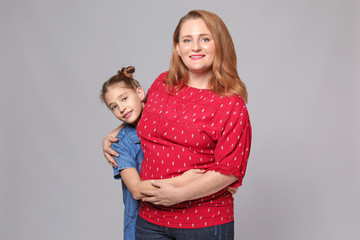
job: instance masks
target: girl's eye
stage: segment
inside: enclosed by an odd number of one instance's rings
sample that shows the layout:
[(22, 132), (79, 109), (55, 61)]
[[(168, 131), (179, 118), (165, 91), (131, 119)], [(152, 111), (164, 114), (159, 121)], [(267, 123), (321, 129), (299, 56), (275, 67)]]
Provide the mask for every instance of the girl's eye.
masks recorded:
[(128, 97), (126, 97), (121, 100), (124, 102), (126, 101)]
[(203, 38), (202, 41), (207, 42), (211, 41), (210, 40), (209, 38)]
[(184, 43), (189, 43), (191, 41), (188, 39), (183, 40)]
[(116, 109), (117, 107), (117, 105), (113, 106), (111, 108), (112, 111)]

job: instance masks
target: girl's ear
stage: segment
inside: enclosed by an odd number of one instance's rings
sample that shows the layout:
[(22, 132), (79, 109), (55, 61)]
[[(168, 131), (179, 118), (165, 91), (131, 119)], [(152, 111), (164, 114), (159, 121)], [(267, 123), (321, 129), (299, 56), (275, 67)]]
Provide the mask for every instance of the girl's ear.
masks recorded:
[(141, 101), (144, 101), (146, 95), (144, 90), (140, 87), (139, 86), (136, 90), (136, 92), (138, 95)]

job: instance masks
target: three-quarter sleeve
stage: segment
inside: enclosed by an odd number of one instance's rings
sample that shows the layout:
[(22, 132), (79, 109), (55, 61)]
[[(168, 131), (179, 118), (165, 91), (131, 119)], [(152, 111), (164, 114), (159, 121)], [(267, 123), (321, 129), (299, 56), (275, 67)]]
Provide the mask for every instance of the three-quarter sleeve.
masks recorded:
[(242, 185), (242, 181), (245, 174), (248, 159), (250, 151), (251, 141), (251, 128), (248, 111), (245, 105), (238, 102), (233, 104), (235, 105), (232, 110), (225, 113), (229, 116), (221, 132), (219, 132), (219, 136), (214, 153), (215, 161), (215, 165), (210, 169), (221, 173), (225, 175), (232, 175), (240, 178), (231, 187), (237, 187)]

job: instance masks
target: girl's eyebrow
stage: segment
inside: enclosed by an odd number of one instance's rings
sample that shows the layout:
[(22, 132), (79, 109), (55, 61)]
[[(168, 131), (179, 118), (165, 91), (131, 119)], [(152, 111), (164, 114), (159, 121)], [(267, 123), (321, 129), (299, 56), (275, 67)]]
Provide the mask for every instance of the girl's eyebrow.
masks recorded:
[[(122, 97), (122, 96), (128, 94), (126, 93), (122, 93), (124, 94), (120, 94), (116, 99), (118, 99)], [(116, 103), (110, 102), (108, 105), (109, 109), (111, 105)]]
[(113, 103), (109, 103), (108, 106), (108, 108), (111, 108), (111, 105), (115, 104)]
[(126, 92), (122, 94), (121, 94), (116, 98), (118, 99), (122, 97), (122, 96), (128, 94)]

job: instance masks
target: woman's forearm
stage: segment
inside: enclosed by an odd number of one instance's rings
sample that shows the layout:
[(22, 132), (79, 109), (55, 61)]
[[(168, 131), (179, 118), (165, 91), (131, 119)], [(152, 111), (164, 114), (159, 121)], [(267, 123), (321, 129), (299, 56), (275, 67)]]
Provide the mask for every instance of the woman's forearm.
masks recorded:
[(161, 205), (168, 206), (173, 205), (177, 203), (189, 200), (197, 199), (203, 197), (211, 195), (223, 189), (231, 184), (237, 180), (238, 178), (234, 176), (224, 175), (218, 172), (212, 171), (208, 171), (197, 178), (181, 186), (177, 187), (172, 186), (172, 185), (159, 182), (151, 182), (158, 189), (152, 190), (148, 190), (140, 192), (147, 197), (142, 198), (142, 201), (150, 202), (156, 205)]
[[(153, 180), (149, 180), (141, 181), (139, 174), (135, 168), (122, 169), (120, 173), (122, 179), (127, 187), (131, 193), (134, 199), (139, 200), (146, 196), (140, 192), (148, 190), (156, 190), (157, 188), (151, 183)], [(154, 181), (170, 184), (175, 187), (180, 187), (187, 184), (193, 180), (201, 176), (204, 171), (199, 169), (192, 169), (179, 176), (172, 178), (162, 179), (158, 179)]]
[(178, 193), (183, 198), (181, 201), (191, 200), (201, 198), (215, 193), (223, 189), (238, 180), (238, 178), (232, 175), (225, 175), (218, 172), (212, 171), (208, 171), (192, 181), (187, 184), (177, 187)]
[[(145, 181), (140, 181), (130, 190), (130, 187), (129, 189), (133, 196), (133, 197), (135, 200), (139, 200), (146, 196), (141, 193), (142, 191), (151, 190), (155, 190), (158, 188), (154, 186), (150, 183), (154, 180), (143, 180)], [(156, 180), (156, 181), (170, 184), (176, 187), (180, 187), (183, 183), (180, 182), (182, 181), (178, 181), (179, 179), (177, 176), (176, 178), (160, 179)]]

